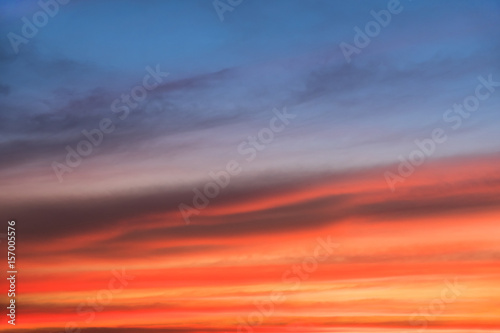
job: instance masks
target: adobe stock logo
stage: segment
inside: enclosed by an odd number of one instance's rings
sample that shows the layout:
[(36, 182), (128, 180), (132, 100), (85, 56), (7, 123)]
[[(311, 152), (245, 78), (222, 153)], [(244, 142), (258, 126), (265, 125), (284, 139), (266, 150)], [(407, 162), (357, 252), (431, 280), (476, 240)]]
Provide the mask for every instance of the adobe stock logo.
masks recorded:
[(454, 103), (453, 107), (448, 109), (443, 113), (442, 118), (451, 128), (437, 127), (431, 131), (429, 136), (421, 140), (417, 139), (413, 141), (417, 147), (405, 156), (399, 154), (398, 159), (400, 162), (396, 170), (384, 172), (384, 177), (388, 186), (393, 193), (396, 189), (396, 184), (405, 182), (416, 170), (416, 168), (424, 164), (427, 160), (433, 156), (440, 146), (447, 142), (452, 133), (462, 127), (463, 122), (471, 117), (474, 113), (478, 112), (482, 103), (489, 99), (500, 85), (500, 81), (494, 81), (491, 73), (486, 78), (483, 76), (476, 77), (480, 84), (477, 84), (473, 94), (466, 96), (461, 103)]
[(412, 326), (419, 326), (419, 328), (403, 332), (404, 333), (416, 332), (421, 333), (429, 326), (429, 322), (437, 320), (439, 316), (443, 315), (448, 306), (457, 301), (457, 300), (467, 288), (466, 286), (458, 284), (458, 279), (456, 276), (453, 282), (445, 279), (445, 287), (441, 288), (440, 296), (433, 299), (425, 306), (421, 307), (409, 317), (409, 324)]
[(220, 21), (223, 22), (224, 20), (224, 13), (228, 11), (231, 12), (244, 1), (242, 0), (214, 0), (212, 4), (218, 16)]
[(136, 279), (134, 275), (130, 275), (126, 273), (124, 268), (122, 268), (120, 273), (117, 269), (110, 272), (114, 275), (109, 280), (106, 289), (100, 289), (93, 298), (87, 297), (85, 302), (81, 302), (76, 309), (77, 314), (82, 317), (87, 317), (85, 320), (79, 323), (72, 321), (66, 323), (64, 332), (59, 333), (81, 333), (85, 327), (88, 327), (88, 324), (94, 321), (97, 317), (96, 312), (102, 312), (105, 306), (110, 305), (115, 296), (123, 292), (124, 287), (128, 286), (129, 281)]
[(394, 15), (400, 14), (404, 9), (399, 0), (389, 0), (387, 4), (387, 9), (384, 9), (377, 12), (373, 10), (370, 11), (371, 16), (375, 19), (366, 23), (363, 31), (360, 27), (356, 26), (354, 28), (355, 35), (353, 39), (353, 45), (342, 41), (339, 46), (347, 62), (350, 63), (354, 54), (360, 54), (362, 49), (366, 48), (371, 42), (372, 38), (376, 37), (381, 33), (382, 27), (386, 27), (391, 23), (393, 14)]
[(271, 290), (268, 295), (260, 296), (255, 299), (253, 303), (255, 310), (249, 313), (244, 317), (239, 316), (237, 319), (238, 324), (236, 328), (236, 333), (253, 333), (259, 331), (258, 327), (262, 325), (265, 321), (274, 315), (277, 307), (285, 302), (288, 298), (287, 294), (298, 291), (302, 283), (306, 281), (318, 270), (320, 263), (325, 262), (331, 258), (336, 250), (340, 247), (340, 244), (333, 242), (330, 235), (325, 239), (319, 237), (316, 239), (317, 243), (314, 250), (313, 255), (304, 257), (300, 264), (294, 264), (282, 274), (281, 279), (282, 285)]
[(20, 19), (23, 23), (21, 30), (21, 35), (11, 32), (7, 33), (7, 37), (15, 54), (19, 54), (19, 45), (28, 43), (30, 39), (34, 38), (39, 33), (39, 29), (47, 25), (49, 21), (49, 17), (52, 18), (59, 13), (59, 5), (64, 5), (68, 4), (70, 0), (38, 0), (38, 5), (41, 9), (33, 14), (31, 21), (25, 16)]
[(190, 224), (192, 215), (199, 215), (202, 210), (208, 207), (211, 199), (215, 199), (230, 183), (234, 178), (242, 172), (245, 165), (254, 161), (258, 156), (260, 152), (264, 150), (273, 143), (278, 134), (285, 130), (285, 129), (297, 115), (287, 112), (286, 106), (282, 111), (277, 110), (276, 108), (272, 110), (273, 116), (265, 127), (261, 128), (255, 135), (248, 136), (246, 140), (242, 141), (237, 148), (239, 155), (245, 159), (232, 159), (227, 162), (222, 170), (214, 171), (210, 171), (208, 174), (211, 180), (207, 182), (200, 188), (195, 187), (192, 190), (194, 194), (191, 201), (192, 205), (181, 202), (178, 207), (185, 224)]

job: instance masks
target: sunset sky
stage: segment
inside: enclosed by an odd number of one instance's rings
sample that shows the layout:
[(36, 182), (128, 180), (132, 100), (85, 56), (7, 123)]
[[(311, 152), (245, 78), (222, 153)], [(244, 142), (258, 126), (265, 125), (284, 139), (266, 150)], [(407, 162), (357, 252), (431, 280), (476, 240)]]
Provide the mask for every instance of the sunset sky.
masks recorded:
[(5, 261), (7, 221), (16, 220), (17, 263), (16, 326), (7, 323), (7, 262), (2, 263), (0, 332), (175, 333), (285, 333), (439, 333), (500, 332), (500, 1), (391, 0), (387, 1), (269, 0), (87, 0), (54, 0), (28, 1), (0, 0), (0, 247)]

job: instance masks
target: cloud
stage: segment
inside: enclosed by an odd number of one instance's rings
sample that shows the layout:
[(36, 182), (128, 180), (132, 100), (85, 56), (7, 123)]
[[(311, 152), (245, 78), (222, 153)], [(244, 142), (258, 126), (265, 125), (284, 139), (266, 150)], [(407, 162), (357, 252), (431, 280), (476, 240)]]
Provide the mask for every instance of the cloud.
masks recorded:
[[(353, 218), (374, 221), (406, 220), (410, 224), (422, 217), (447, 216), (468, 211), (475, 212), (494, 210), (498, 206), (500, 199), (492, 189), (500, 186), (500, 176), (493, 170), (485, 170), (463, 178), (462, 173), (490, 164), (494, 156), (486, 156), (472, 160), (467, 157), (432, 162), (433, 164), (408, 180), (409, 184), (402, 185), (395, 196), (389, 189), (382, 176), (387, 167), (382, 167), (338, 173), (324, 173), (301, 175), (290, 173), (278, 178), (270, 176), (260, 178), (260, 183), (253, 182), (251, 177), (237, 179), (198, 216), (193, 216), (193, 224), (185, 226), (177, 206), (182, 202), (192, 205), (193, 187), (203, 188), (204, 183), (163, 189), (138, 189), (121, 193), (35, 201), (25, 200), (0, 208), (0, 215), (20, 221), (19, 229), (25, 239), (35, 243), (44, 243), (59, 239), (96, 235), (102, 240), (90, 241), (94, 250), (75, 249), (68, 252), (80, 256), (97, 256), (102, 249), (103, 255), (110, 257), (119, 256), (126, 257), (131, 244), (180, 241), (185, 240), (241, 237), (312, 230)], [(153, 256), (190, 251), (202, 252), (211, 248), (151, 246), (144, 248), (144, 253)], [(462, 166), (445, 182), (433, 181), (435, 171), (458, 165)], [(118, 228), (122, 231), (118, 234), (109, 232)]]

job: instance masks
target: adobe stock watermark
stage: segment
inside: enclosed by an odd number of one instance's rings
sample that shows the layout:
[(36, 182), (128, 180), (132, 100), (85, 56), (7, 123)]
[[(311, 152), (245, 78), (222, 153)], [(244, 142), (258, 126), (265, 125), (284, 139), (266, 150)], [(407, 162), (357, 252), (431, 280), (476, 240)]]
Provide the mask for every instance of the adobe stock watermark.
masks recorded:
[[(445, 282), (445, 287), (440, 291), (440, 296), (433, 299), (429, 302), (427, 306), (421, 307), (409, 317), (409, 324), (412, 326), (418, 326), (420, 327), (417, 332), (423, 332), (428, 327), (428, 323), (437, 319), (437, 317), (441, 315), (445, 312), (447, 305), (454, 303), (466, 288), (465, 286), (458, 284), (458, 279), (456, 276), (453, 283), (447, 280)], [(408, 330), (403, 333), (411, 333)], [(413, 329), (411, 332), (416, 332)]]
[(404, 9), (399, 0), (389, 0), (387, 4), (387, 9), (383, 9), (377, 12), (374, 9), (369, 12), (374, 19), (366, 23), (363, 30), (357, 26), (354, 27), (355, 34), (353, 38), (353, 44), (350, 44), (343, 41), (339, 45), (343, 55), (347, 63), (351, 63), (353, 54), (358, 54), (371, 43), (372, 39), (378, 36), (383, 28), (387, 27), (391, 23), (393, 15), (399, 15)]
[(206, 208), (210, 204), (210, 199), (214, 199), (220, 194), (222, 189), (226, 188), (230, 184), (231, 178), (240, 174), (243, 170), (242, 164), (247, 163), (254, 161), (258, 154), (274, 141), (275, 135), (283, 131), (290, 123), (290, 121), (297, 116), (287, 112), (286, 107), (281, 111), (275, 109), (271, 110), (275, 116), (271, 118), (267, 127), (262, 128), (255, 136), (248, 136), (246, 140), (240, 143), (237, 148), (239, 155), (245, 157), (243, 163), (233, 159), (227, 162), (223, 170), (215, 171), (210, 171), (207, 175), (212, 179), (201, 188), (193, 188), (194, 195), (192, 201), (192, 206), (181, 202), (178, 207), (181, 214), (184, 220), (185, 224), (190, 224), (190, 219), (192, 215), (199, 215), (201, 210)]
[(218, 16), (220, 21), (223, 22), (224, 20), (224, 13), (229, 11), (230, 12), (231, 12), (244, 1), (242, 0), (214, 0), (212, 3), (215, 10)]
[[(85, 129), (81, 131), (82, 135), (86, 138), (81, 140), (73, 147), (69, 145), (65, 147), (67, 154), (64, 162), (53, 161), (51, 166), (59, 181), (62, 182), (64, 174), (73, 172), (75, 168), (81, 165), (83, 158), (91, 155), (95, 147), (100, 146), (104, 140), (105, 134), (110, 134), (114, 132), (116, 127), (112, 119), (107, 117), (101, 119), (97, 128), (89, 130)], [(147, 97), (148, 93), (158, 87), (170, 73), (160, 71), (159, 65), (156, 65), (155, 70), (148, 65), (145, 69), (147, 73), (143, 76), (142, 84), (134, 86), (129, 93), (123, 94), (112, 102), (110, 106), (111, 112), (117, 114), (119, 119), (123, 121), (127, 118), (131, 111), (137, 108)]]
[[(421, 165), (436, 152), (438, 145), (445, 143), (448, 139), (448, 135), (446, 134), (446, 130), (441, 127), (437, 127), (432, 130), (429, 137), (420, 140), (416, 139), (414, 142), (417, 148), (410, 152), (407, 157), (400, 155), (398, 156), (399, 164), (396, 171), (385, 171), (384, 177), (388, 186), (393, 193), (396, 189), (396, 184), (403, 182), (415, 172), (416, 168)], [(454, 131), (458, 130), (462, 125), (464, 120), (469, 118), (473, 113), (478, 111), (482, 101), (488, 100), (495, 91), (495, 87), (500, 87), (500, 82), (493, 81), (491, 73), (486, 79), (482, 76), (477, 77), (479, 83), (476, 87), (474, 93), (465, 97), (461, 103), (455, 103), (452, 108), (446, 110), (443, 114), (442, 119)]]
[(21, 19), (23, 24), (20, 31), (21, 35), (11, 32), (7, 33), (7, 37), (15, 54), (19, 54), (19, 46), (22, 44), (28, 44), (29, 40), (33, 38), (38, 34), (39, 30), (48, 24), (50, 18), (55, 17), (58, 13), (61, 5), (67, 5), (71, 0), (41, 0), (36, 3), (41, 9), (33, 14), (31, 20), (24, 15)]
[[(101, 312), (104, 310), (104, 306), (109, 305), (112, 301), (114, 296), (122, 292), (123, 290), (135, 276), (126, 274), (123, 267), (121, 273), (115, 270), (112, 271), (113, 276), (109, 281), (106, 289), (102, 289), (97, 292), (95, 297), (86, 299), (86, 301), (79, 304), (76, 310), (77, 314), (82, 317), (86, 316), (87, 318), (83, 321), (88, 324), (96, 319), (96, 312)], [(64, 333), (79, 333), (82, 331), (77, 322), (74, 321), (66, 323)]]
[(286, 285), (286, 288), (273, 289), (265, 299), (256, 299), (253, 303), (256, 310), (248, 314), (246, 318), (237, 317), (238, 324), (236, 331), (239, 333), (254, 333), (254, 327), (262, 325), (265, 319), (271, 317), (275, 312), (275, 307), (286, 300), (285, 292), (298, 290), (302, 282), (308, 280), (311, 275), (318, 269), (320, 262), (323, 262), (330, 258), (334, 252), (340, 245), (332, 241), (330, 236), (325, 240), (320, 237), (317, 238), (317, 244), (312, 255), (304, 258), (300, 264), (293, 265), (282, 274), (281, 279), (282, 283)]

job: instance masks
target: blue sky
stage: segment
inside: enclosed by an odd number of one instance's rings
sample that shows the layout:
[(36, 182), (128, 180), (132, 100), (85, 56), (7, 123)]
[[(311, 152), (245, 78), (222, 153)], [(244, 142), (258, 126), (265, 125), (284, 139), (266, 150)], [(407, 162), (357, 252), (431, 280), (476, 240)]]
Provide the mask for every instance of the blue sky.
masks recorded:
[[(207, 168), (216, 167), (231, 157), (240, 142), (266, 124), (273, 108), (286, 108), (298, 115), (297, 119), (249, 168), (256, 171), (285, 169), (332, 170), (396, 163), (398, 155), (411, 151), (415, 139), (426, 137), (434, 127), (441, 125), (444, 111), (474, 91), (478, 76), (492, 75), (499, 81), (500, 1), (401, 1), (402, 11), (348, 64), (339, 47), (340, 42), (353, 43), (355, 25), (363, 28), (372, 18), (370, 11), (386, 10), (388, 2), (294, 1), (271, 1), (244, 1), (220, 21), (211, 1), (74, 1), (60, 6), (59, 11), (27, 44), (20, 45), (18, 54), (14, 53), (7, 37), (8, 32), (20, 34), (23, 16), (30, 18), (41, 9), (36, 2), (1, 1), (1, 42), (0, 149), (5, 169), (24, 167), (37, 169), (44, 182), (55, 181), (50, 169), (51, 162), (64, 160), (66, 145), (76, 144), (82, 137), (81, 130), (94, 128), (103, 117), (116, 117), (109, 111), (112, 101), (142, 81), (147, 66), (158, 66), (170, 74), (161, 87), (151, 92), (148, 97), (86, 161), (78, 172), (93, 174), (106, 158), (141, 160), (143, 168), (184, 169), (180, 177), (186, 181), (205, 175)], [(497, 141), (500, 94), (493, 94), (432, 158), (499, 151)], [(195, 155), (204, 159), (203, 168), (192, 164)]]

